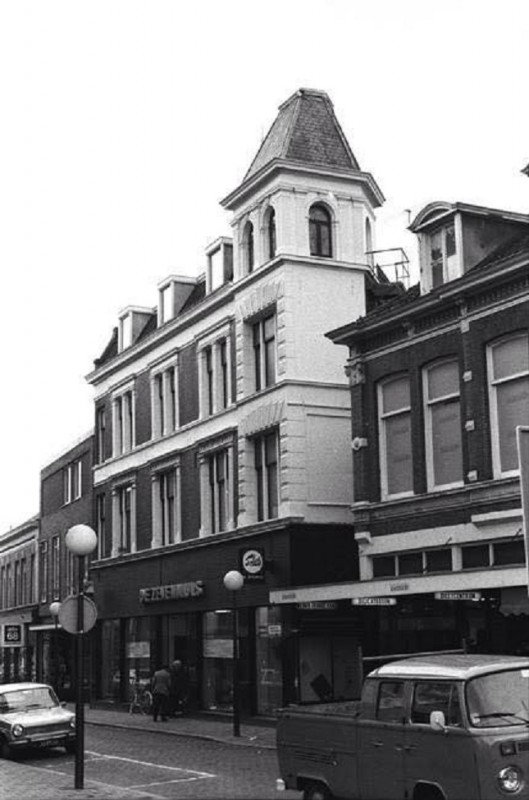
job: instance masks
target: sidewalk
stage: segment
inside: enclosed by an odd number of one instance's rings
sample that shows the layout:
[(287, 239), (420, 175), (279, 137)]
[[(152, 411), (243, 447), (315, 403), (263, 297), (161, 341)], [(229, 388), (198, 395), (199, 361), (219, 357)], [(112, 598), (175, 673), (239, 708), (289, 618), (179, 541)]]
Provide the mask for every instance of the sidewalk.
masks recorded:
[(250, 746), (262, 749), (275, 749), (275, 724), (273, 720), (260, 723), (241, 721), (240, 728), (240, 737), (233, 737), (233, 722), (229, 715), (225, 718), (205, 713), (194, 715), (171, 718), (166, 722), (154, 722), (151, 716), (138, 713), (130, 714), (125, 710), (111, 710), (103, 708), (85, 708), (85, 723), (92, 725), (99, 725), (109, 727), (145, 730), (155, 733), (161, 733), (209, 740), (239, 746)]
[[(142, 730), (155, 734), (166, 734), (219, 742), (225, 744), (275, 750), (275, 723), (266, 721), (260, 724), (241, 722), (240, 737), (234, 737), (231, 717), (222, 718), (204, 713), (191, 716), (172, 718), (165, 722), (154, 722), (150, 716), (137, 713), (131, 715), (125, 710), (90, 708), (85, 707), (85, 723), (87, 727), (96, 726)], [(123, 788), (85, 779), (83, 791), (73, 789), (73, 763), (68, 775), (49, 769), (41, 769), (27, 764), (0, 760), (0, 800), (81, 800), (148, 800), (154, 796), (146, 792)]]

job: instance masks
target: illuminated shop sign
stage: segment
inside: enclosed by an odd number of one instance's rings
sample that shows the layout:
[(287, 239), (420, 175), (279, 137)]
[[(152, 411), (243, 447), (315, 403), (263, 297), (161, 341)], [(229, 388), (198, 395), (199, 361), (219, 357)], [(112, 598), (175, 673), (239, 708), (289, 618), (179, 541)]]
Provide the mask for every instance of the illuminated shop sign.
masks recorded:
[(370, 597), (352, 598), (352, 604), (356, 606), (391, 606), (396, 605), (396, 599), (392, 597)]
[(435, 593), (435, 599), (441, 600), (458, 601), (471, 601), (476, 602), (481, 600), (481, 592), (477, 591), (442, 591)]
[(204, 581), (190, 581), (192, 582), (144, 588), (139, 589), (139, 598), (141, 603), (148, 603), (164, 601), (197, 598), (203, 596), (204, 592)]
[(4, 624), (2, 627), (2, 647), (21, 647), (23, 644), (23, 626), (20, 624)]

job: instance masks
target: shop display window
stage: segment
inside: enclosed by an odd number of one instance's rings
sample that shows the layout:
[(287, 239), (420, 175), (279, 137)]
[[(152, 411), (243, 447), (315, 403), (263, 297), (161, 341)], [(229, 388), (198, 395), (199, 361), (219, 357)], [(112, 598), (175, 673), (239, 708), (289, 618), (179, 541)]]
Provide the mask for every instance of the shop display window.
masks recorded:
[(281, 651), (282, 635), (282, 609), (278, 606), (256, 608), (256, 658), (257, 714), (272, 715), (283, 703), (282, 691), (283, 681)]

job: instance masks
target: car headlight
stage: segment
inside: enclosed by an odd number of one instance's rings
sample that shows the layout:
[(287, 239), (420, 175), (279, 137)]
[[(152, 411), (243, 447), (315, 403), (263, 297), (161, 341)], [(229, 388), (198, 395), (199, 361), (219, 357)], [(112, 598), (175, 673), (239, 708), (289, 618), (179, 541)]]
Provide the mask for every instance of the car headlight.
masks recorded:
[(509, 765), (498, 772), (498, 781), (501, 789), (506, 792), (511, 793), (518, 792), (523, 785), (523, 773), (517, 766)]
[(15, 724), (12, 728), (12, 733), (14, 737), (20, 737), (24, 734), (24, 730), (23, 726), (19, 724)]
[(72, 717), (69, 722), (70, 728), (75, 729), (76, 727), (76, 721), (75, 717)]

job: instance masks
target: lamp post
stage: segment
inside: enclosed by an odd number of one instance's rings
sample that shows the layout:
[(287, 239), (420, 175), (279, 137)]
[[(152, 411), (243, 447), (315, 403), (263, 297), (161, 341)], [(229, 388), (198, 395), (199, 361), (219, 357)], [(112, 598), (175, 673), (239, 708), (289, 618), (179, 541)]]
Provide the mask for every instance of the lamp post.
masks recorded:
[(52, 662), (53, 678), (52, 683), (57, 692), (58, 690), (59, 664), (58, 653), (58, 617), (61, 606), (61, 602), (55, 601), (49, 605), (49, 611), (54, 621), (54, 629), (52, 653), (52, 657), (51, 662)]
[(84, 716), (83, 685), (84, 681), (83, 668), (84, 601), (85, 557), (93, 551), (97, 544), (97, 537), (95, 531), (87, 525), (79, 524), (71, 527), (66, 533), (65, 540), (66, 547), (78, 558), (77, 603), (76, 667), (76, 742), (75, 765), (75, 778), (74, 789), (84, 789)]
[(239, 655), (238, 611), (237, 604), (237, 592), (242, 588), (244, 581), (243, 575), (238, 570), (231, 570), (225, 574), (223, 580), (225, 588), (233, 594), (233, 623), (232, 627), (233, 637), (233, 734), (236, 738), (240, 736), (240, 696)]

